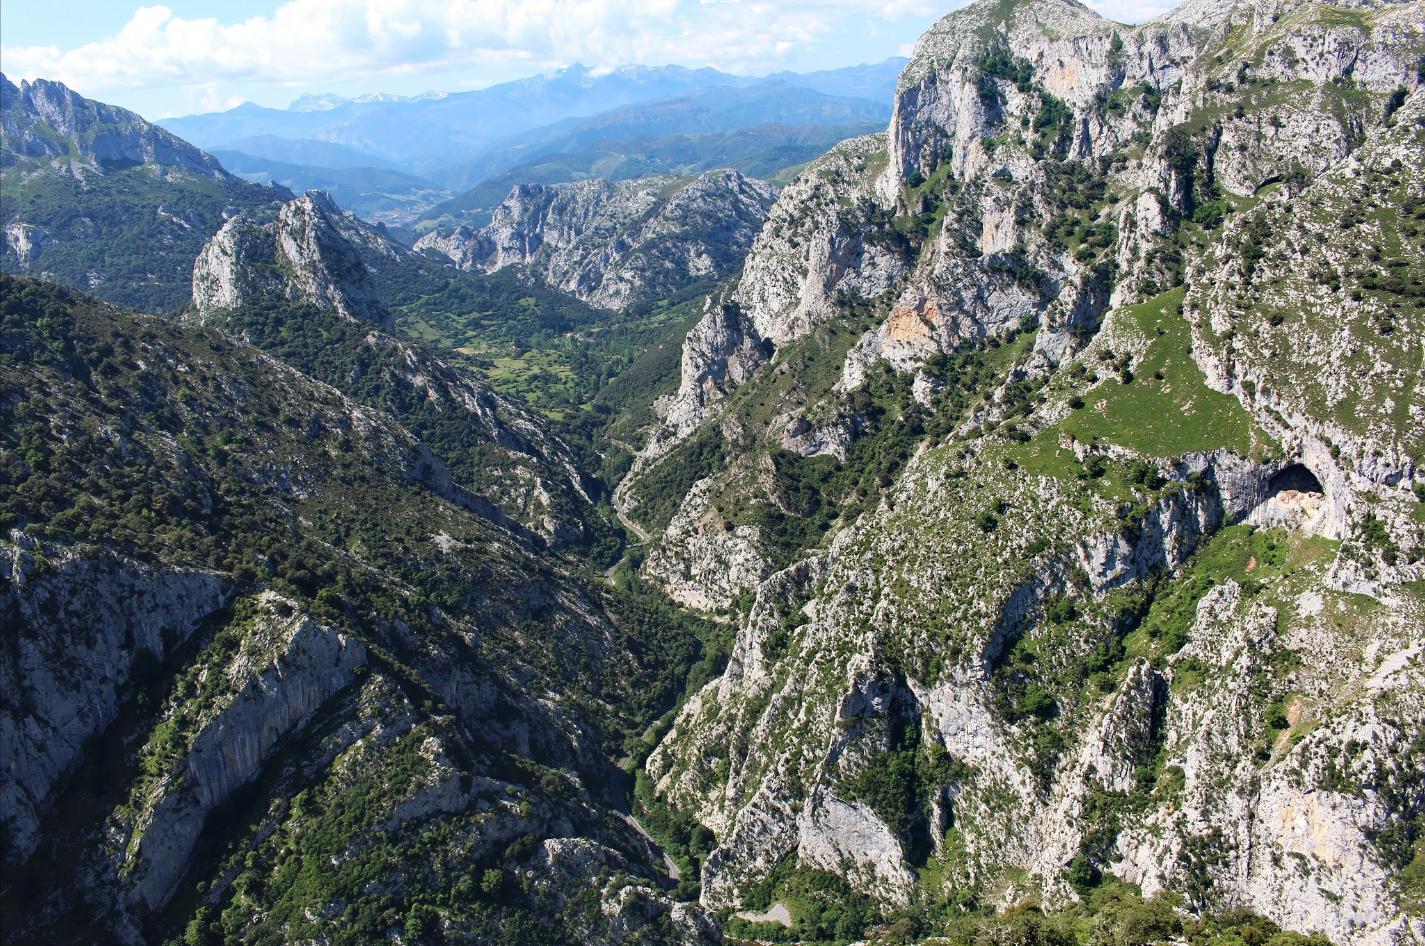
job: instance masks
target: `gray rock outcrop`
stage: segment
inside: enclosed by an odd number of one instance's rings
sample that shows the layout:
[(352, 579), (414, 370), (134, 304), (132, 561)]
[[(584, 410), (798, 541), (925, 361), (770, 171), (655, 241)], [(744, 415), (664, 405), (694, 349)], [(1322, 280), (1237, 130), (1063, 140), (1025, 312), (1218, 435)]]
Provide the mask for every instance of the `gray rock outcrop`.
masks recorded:
[(666, 296), (700, 280), (719, 280), (737, 271), (777, 194), (773, 186), (731, 170), (706, 172), (689, 180), (670, 177), (652, 177), (614, 183), (597, 180), (557, 185), (518, 185), (502, 203), (487, 226), (429, 233), (414, 244), (417, 251), (432, 251), (446, 257), (462, 269), (490, 272), (517, 265), (539, 280), (596, 306), (617, 309)]

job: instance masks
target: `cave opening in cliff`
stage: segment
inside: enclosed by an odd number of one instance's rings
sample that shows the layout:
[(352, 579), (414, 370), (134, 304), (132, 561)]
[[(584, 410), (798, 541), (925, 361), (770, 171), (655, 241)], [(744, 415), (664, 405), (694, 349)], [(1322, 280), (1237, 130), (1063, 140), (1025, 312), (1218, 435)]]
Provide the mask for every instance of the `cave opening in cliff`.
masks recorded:
[(1289, 491), (1305, 494), (1324, 494), (1323, 486), (1314, 473), (1304, 465), (1297, 463), (1288, 465), (1273, 475), (1268, 482), (1267, 495), (1270, 497)]

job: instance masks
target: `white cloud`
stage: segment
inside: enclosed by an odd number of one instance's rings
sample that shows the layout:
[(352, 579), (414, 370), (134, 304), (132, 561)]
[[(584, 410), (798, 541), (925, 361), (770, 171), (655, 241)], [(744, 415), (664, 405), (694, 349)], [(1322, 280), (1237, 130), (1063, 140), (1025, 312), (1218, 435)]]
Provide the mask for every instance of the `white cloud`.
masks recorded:
[(205, 112), (215, 112), (228, 110), (242, 104), (243, 100), (240, 96), (230, 95), (224, 95), (222, 90), (217, 83), (208, 83), (203, 85), (195, 86), (186, 89), (186, 99), (190, 110)]
[(718, 65), (727, 68), (775, 68), (788, 47), (812, 42), (869, 14), (879, 17), (928, 17), (939, 11), (929, 0), (715, 0), (298, 0), (286, 0), (270, 14), (227, 24), (215, 18), (183, 18), (161, 5), (139, 7), (118, 34), (71, 49), (42, 46), (4, 47), (6, 70), (26, 79), (44, 75), (91, 91), (241, 81), (308, 85), (388, 72), (449, 68), (478, 57), (514, 58), (541, 65), (581, 61), (595, 66), (671, 62)]
[[(886, 56), (942, 14), (964, 5), (965, 0), (284, 0), (270, 14), (228, 23), (214, 17), (186, 18), (161, 5), (139, 6), (117, 34), (67, 50), (52, 46), (4, 46), (5, 71), (17, 78), (56, 78), (92, 96), (131, 89), (182, 97), (194, 103), (226, 102), (233, 90), (261, 86), (303, 89), (359, 84), (374, 88), (392, 79), (434, 75), (503, 78), (578, 62), (600, 69), (633, 63), (704, 65), (750, 74), (806, 64), (807, 50), (818, 46), (840, 65)], [(1175, 0), (1089, 0), (1108, 16), (1141, 20)]]

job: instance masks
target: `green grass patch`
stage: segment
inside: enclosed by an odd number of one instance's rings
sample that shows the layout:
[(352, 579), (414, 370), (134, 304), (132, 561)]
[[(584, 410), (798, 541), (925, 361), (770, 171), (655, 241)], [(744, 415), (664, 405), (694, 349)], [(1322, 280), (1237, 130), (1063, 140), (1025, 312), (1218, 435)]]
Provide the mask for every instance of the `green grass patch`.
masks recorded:
[(1247, 595), (1266, 594), (1279, 609), (1287, 607), (1289, 599), (1333, 560), (1340, 543), (1332, 540), (1279, 530), (1257, 530), (1249, 525), (1241, 524), (1222, 529), (1194, 554), (1179, 575), (1156, 593), (1143, 622), (1125, 639), (1125, 651), (1130, 658), (1163, 656), (1178, 652), (1187, 642), (1199, 602), (1212, 588), (1229, 580), (1239, 582)]
[(1125, 314), (1152, 341), (1133, 375), (1107, 381), (1089, 391), (1082, 407), (1063, 421), (1063, 429), (1083, 442), (1107, 441), (1147, 456), (1166, 457), (1225, 448), (1245, 456), (1266, 437), (1255, 429), (1250, 416), (1234, 397), (1212, 390), (1191, 356), (1191, 330), (1181, 311), (1184, 289), (1180, 287), (1127, 310)]

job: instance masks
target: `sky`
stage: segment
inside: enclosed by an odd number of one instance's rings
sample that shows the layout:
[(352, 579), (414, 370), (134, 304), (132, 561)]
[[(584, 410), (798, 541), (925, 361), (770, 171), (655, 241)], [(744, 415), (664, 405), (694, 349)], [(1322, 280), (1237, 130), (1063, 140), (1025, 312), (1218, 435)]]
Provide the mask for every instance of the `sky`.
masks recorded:
[[(836, 68), (909, 54), (916, 38), (938, 18), (968, 0), (171, 0), (161, 5), (120, 0), (5, 0), (0, 3), (0, 69), (14, 81), (41, 77), (60, 80), (86, 96), (130, 108), (152, 119), (227, 109), (246, 101), (283, 108), (301, 95), (330, 92), (349, 97), (374, 92), (411, 95), (431, 90), (463, 91), (581, 63), (597, 70), (631, 64), (708, 66), (743, 75)], [(1125, 22), (1141, 22), (1172, 6), (1175, 0), (1087, 0), (1101, 14)]]

